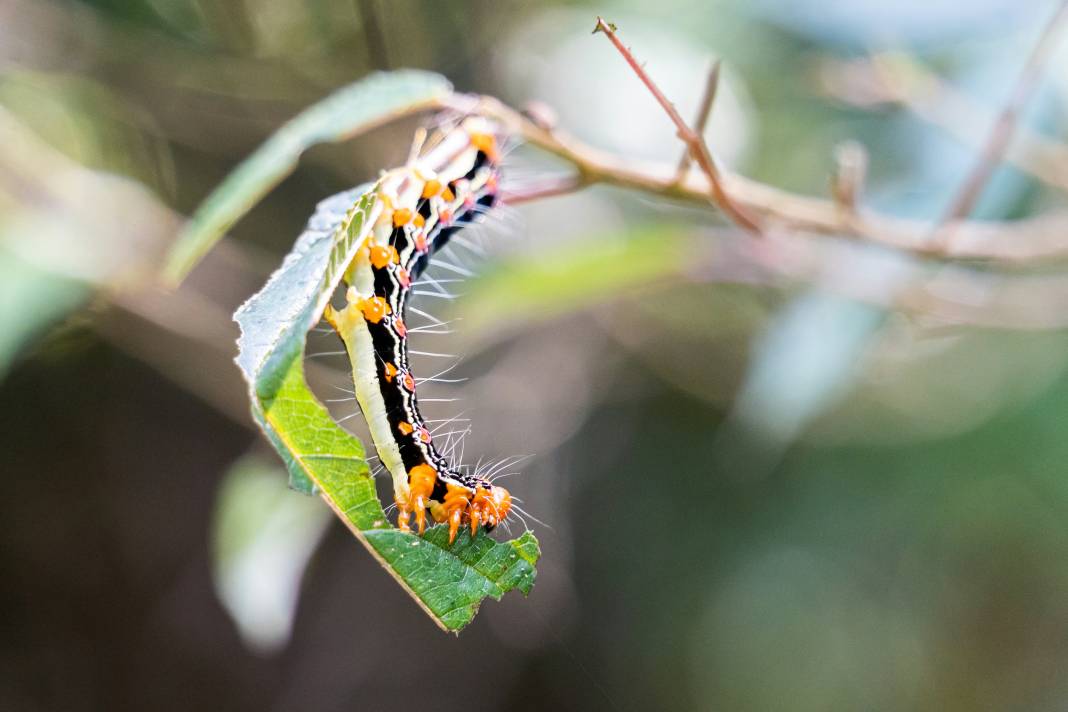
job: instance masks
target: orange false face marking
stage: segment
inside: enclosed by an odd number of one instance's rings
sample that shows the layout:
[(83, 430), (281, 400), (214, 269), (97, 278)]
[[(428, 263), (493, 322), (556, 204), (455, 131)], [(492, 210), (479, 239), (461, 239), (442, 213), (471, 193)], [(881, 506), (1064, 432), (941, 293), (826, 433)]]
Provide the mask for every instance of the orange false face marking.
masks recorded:
[(373, 246), (369, 252), (369, 260), (376, 269), (382, 269), (392, 263), (399, 263), (400, 259), (399, 254), (394, 246)]
[(414, 428), (411, 424), (406, 421), (401, 421), (397, 426), (398, 431), (403, 435), (407, 436), (414, 432)]
[(386, 363), (384, 369), (384, 373), (387, 383), (391, 383), (393, 379), (397, 375), (398, 371), (397, 367), (392, 363)]
[(374, 296), (360, 301), (359, 306), (363, 316), (367, 321), (376, 324), (381, 322), (385, 317), (391, 313), (391, 308), (385, 298), (378, 296)]
[(421, 197), (424, 199), (428, 199), (436, 196), (442, 191), (442, 183), (436, 179), (431, 179), (425, 182)]
[(399, 208), (393, 212), (392, 220), (394, 227), (400, 227), (406, 225), (412, 221), (413, 214), (411, 210), (407, 208)]

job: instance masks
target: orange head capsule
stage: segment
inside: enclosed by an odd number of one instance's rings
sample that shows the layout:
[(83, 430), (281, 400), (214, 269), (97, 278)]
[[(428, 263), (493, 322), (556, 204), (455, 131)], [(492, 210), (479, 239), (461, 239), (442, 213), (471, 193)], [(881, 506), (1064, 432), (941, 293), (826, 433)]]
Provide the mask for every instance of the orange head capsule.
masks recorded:
[(506, 488), (499, 486), (492, 486), (489, 488), (492, 507), (497, 523), (503, 522), (510, 510), (512, 499), (509, 492)]
[(471, 509), (478, 513), (481, 521), (486, 527), (493, 527), (504, 521), (511, 507), (511, 495), (504, 487), (492, 486), (486, 487), (477, 487)]

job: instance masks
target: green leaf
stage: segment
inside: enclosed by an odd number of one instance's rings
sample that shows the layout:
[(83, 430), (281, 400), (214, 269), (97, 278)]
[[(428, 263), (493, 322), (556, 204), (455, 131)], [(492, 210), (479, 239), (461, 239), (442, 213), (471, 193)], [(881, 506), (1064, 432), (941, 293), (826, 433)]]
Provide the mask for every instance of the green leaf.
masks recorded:
[(301, 154), (316, 143), (341, 141), (403, 115), (432, 108), (453, 90), (450, 83), (441, 75), (417, 70), (403, 70), (391, 72), (376, 72), (357, 82), (339, 90), (305, 110), (284, 125), (234, 170), (198, 208), (172, 247), (164, 269), (164, 278), (172, 285), (179, 283), (233, 224), (294, 169)]
[(433, 527), (422, 537), (392, 528), (379, 501), (361, 442), (337, 425), (309, 390), (302, 370), (306, 333), (316, 324), (357, 248), (364, 222), (371, 219), (376, 201), (373, 186), (361, 186), (323, 201), (292, 251), (262, 289), (234, 314), (242, 330), (237, 361), (249, 385), (253, 414), (290, 469), (290, 482), (303, 491), (317, 491), (351, 531), (444, 630), (457, 631), (470, 622), (485, 596), (499, 598), (512, 588), (528, 593), (535, 579), (534, 565), (540, 553), (536, 539), (529, 532), (514, 541), (498, 543), (481, 531), (474, 538), (464, 532), (451, 547), (444, 527)]

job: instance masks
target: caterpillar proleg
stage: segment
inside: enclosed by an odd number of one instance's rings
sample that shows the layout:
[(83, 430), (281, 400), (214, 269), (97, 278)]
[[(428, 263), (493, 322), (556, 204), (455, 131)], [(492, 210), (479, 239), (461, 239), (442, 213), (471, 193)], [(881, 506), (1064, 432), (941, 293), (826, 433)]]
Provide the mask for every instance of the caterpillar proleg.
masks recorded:
[(492, 121), (480, 116), (466, 116), (452, 127), (438, 129), (428, 138), (421, 132), (406, 165), (383, 173), (372, 189), (377, 199), (361, 239), (363, 243), (345, 272), (345, 306), (339, 309), (328, 305), (323, 316), (342, 338), (352, 367), (355, 396), (366, 419), (380, 462), (391, 475), (398, 514), (398, 527), (408, 531), (412, 517), (420, 533), (425, 530), (428, 510), (436, 522), (448, 522), (451, 543), (463, 525), (475, 534), (480, 526), (490, 529), (504, 521), (513, 507), (510, 492), (485, 478), (459, 470), (436, 446), (429, 426), (421, 414), (416, 393), (418, 381), (411, 370), (405, 317), (412, 287), (450, 237), (497, 203), (500, 156), (500, 130)]

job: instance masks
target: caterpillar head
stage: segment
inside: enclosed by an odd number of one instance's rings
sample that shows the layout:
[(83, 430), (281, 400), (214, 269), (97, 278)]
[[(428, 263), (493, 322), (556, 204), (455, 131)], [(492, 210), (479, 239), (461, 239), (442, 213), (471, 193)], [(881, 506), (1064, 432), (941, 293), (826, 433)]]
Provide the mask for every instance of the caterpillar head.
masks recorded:
[(440, 521), (448, 521), (450, 544), (454, 541), (462, 525), (468, 525), (473, 537), (481, 525), (489, 531), (505, 521), (511, 509), (513, 499), (506, 488), (492, 484), (487, 480), (479, 478), (467, 481), (463, 484), (452, 482), (446, 484), (446, 494), (440, 510)]
[(476, 489), (472, 505), (472, 521), (477, 516), (482, 525), (490, 530), (505, 520), (511, 508), (511, 495), (506, 488), (490, 484), (487, 480)]

